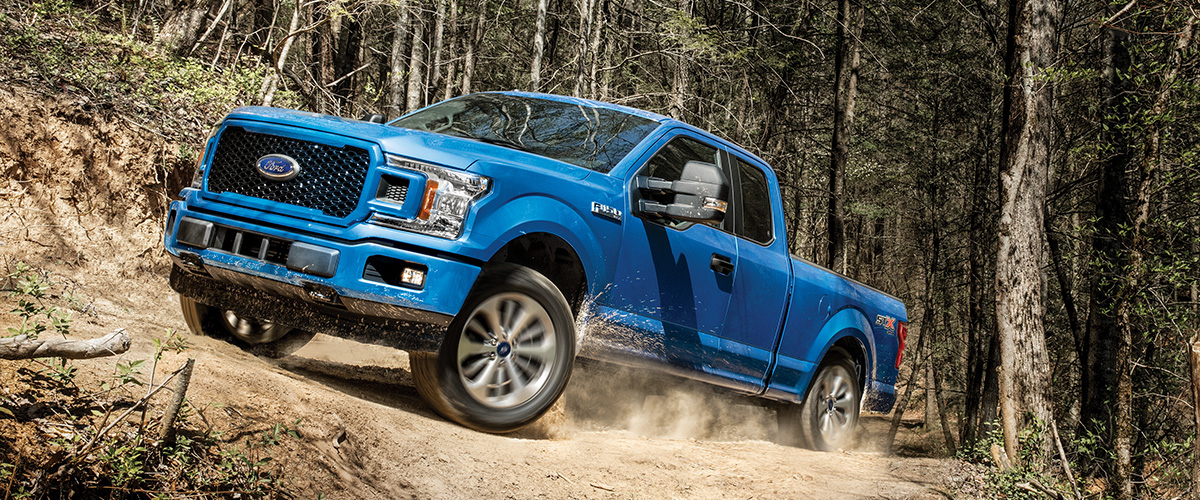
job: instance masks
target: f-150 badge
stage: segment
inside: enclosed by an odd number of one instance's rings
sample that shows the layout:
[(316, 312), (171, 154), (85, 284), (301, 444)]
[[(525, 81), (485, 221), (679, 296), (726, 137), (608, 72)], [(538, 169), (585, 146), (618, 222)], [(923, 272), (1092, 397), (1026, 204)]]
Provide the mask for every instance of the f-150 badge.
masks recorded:
[(622, 214), (620, 210), (597, 202), (592, 202), (592, 213), (604, 217), (620, 222), (622, 218)]
[(877, 315), (875, 325), (884, 327), (888, 334), (894, 336), (896, 333), (896, 318), (882, 315)]

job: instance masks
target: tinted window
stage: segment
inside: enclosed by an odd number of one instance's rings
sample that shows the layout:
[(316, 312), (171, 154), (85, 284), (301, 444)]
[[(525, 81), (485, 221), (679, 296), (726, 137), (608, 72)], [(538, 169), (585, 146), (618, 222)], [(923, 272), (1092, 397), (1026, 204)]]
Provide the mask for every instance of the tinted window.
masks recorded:
[(608, 172), (651, 132), (659, 126), (658, 122), (616, 110), (595, 108), (580, 104), (504, 94), (475, 94), (438, 104), (391, 123), (395, 126), (467, 138), (529, 152), (604, 173)]
[[(717, 148), (690, 138), (681, 136), (673, 139), (657, 151), (638, 175), (653, 177), (671, 181), (678, 180), (682, 177), (682, 170), (688, 161), (700, 161), (719, 165), (719, 157)], [(673, 195), (664, 195), (654, 200), (661, 203), (668, 204), (673, 202)], [(718, 224), (708, 224), (722, 229), (731, 228), (731, 224), (723, 221)], [(680, 227), (688, 223), (672, 222), (671, 227)]]
[(759, 169), (739, 159), (735, 162), (738, 166), (741, 185), (743, 211), (742, 215), (743, 229), (739, 235), (750, 240), (765, 244), (772, 240), (773, 227), (772, 214), (770, 203), (770, 194), (765, 174)]
[(647, 164), (648, 173), (641, 174), (668, 180), (677, 180), (681, 178), (684, 165), (689, 161), (693, 160), (716, 164), (718, 163), (717, 148), (686, 137), (678, 137), (673, 139), (656, 153)]

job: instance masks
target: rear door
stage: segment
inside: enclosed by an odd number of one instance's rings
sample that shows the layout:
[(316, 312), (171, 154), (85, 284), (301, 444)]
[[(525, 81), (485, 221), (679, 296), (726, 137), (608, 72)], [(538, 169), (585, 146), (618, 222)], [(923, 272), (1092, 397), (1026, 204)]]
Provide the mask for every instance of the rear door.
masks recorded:
[(728, 162), (737, 180), (734, 199), (737, 206), (734, 230), (738, 255), (732, 292), (723, 335), (728, 346), (721, 355), (726, 359), (737, 360), (734, 364), (714, 362), (714, 366), (728, 366), (725, 376), (736, 379), (761, 389), (764, 385), (768, 369), (779, 338), (789, 298), (791, 275), (783, 223), (776, 215), (779, 211), (772, 208), (782, 206), (778, 189), (770, 189), (775, 182), (774, 173), (764, 165), (730, 153)]

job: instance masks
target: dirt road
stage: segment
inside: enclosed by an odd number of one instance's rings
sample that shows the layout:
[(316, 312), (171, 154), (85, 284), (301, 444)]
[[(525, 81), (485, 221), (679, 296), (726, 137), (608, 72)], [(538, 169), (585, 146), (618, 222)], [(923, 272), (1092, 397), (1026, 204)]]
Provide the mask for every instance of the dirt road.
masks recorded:
[[(401, 351), (353, 343), (321, 335), (292, 355), (277, 360), (253, 355), (221, 340), (187, 335), (191, 347), (179, 354), (167, 353), (160, 364), (166, 367), (181, 365), (187, 356), (197, 362), (187, 396), (205, 422), (232, 444), (254, 437), (278, 424), (290, 426), (299, 420), (299, 439), (285, 438), (269, 452), (283, 469), (289, 491), (303, 498), (485, 498), (941, 498), (956, 461), (888, 456), (870, 449), (887, 428), (883, 420), (867, 420), (863, 450), (821, 453), (773, 444), (774, 418), (771, 410), (698, 388), (645, 380), (634, 373), (589, 364), (579, 367), (564, 398), (565, 406), (547, 418), (549, 422), (510, 436), (489, 435), (462, 428), (435, 415), (418, 397), (407, 369), (407, 355)], [(76, 313), (75, 335), (91, 338), (121, 326), (134, 334), (134, 347), (119, 360), (108, 358), (77, 362), (92, 378), (104, 378), (118, 361), (150, 358), (154, 338), (164, 339), (167, 329), (184, 330), (176, 298), (161, 276), (145, 273), (121, 277), (98, 275), (63, 265), (45, 263), (76, 303), (91, 304), (87, 314)]]

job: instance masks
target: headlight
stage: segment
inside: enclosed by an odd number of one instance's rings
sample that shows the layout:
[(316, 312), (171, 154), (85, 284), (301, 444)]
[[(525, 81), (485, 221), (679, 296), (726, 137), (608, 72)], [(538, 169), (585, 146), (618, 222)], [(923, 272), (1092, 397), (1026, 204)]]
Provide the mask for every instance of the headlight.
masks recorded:
[(397, 228), (444, 238), (453, 239), (461, 235), (467, 215), (474, 201), (482, 197), (490, 187), (490, 178), (462, 171), (414, 162), (396, 156), (388, 155), (387, 159), (390, 166), (419, 172), (427, 178), (418, 213), (414, 219), (403, 219), (377, 214), (372, 215), (372, 222)]
[(206, 138), (202, 144), (202, 148), (196, 160), (194, 172), (191, 187), (197, 189), (201, 189), (204, 172), (203, 168), (209, 146), (216, 136), (220, 126), (219, 124), (211, 128)]

